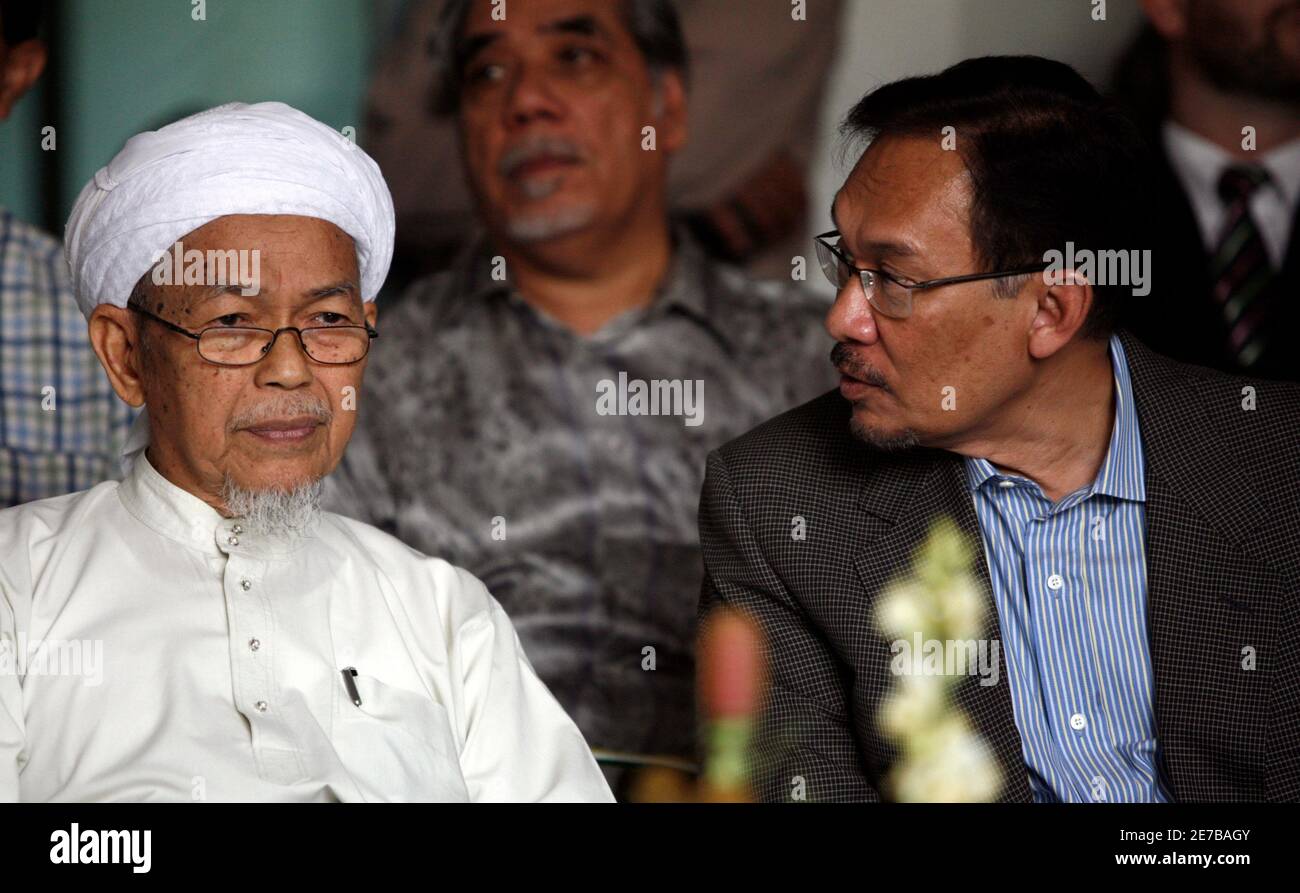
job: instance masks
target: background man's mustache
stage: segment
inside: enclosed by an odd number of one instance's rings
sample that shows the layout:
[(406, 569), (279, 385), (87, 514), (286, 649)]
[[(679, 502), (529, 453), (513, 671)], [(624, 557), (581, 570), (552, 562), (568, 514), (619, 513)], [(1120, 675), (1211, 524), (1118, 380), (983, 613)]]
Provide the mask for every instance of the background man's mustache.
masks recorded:
[(547, 156), (576, 161), (584, 160), (584, 155), (580, 147), (565, 138), (547, 135), (538, 135), (525, 139), (507, 151), (501, 158), (498, 164), (498, 172), (504, 176), (509, 176), (522, 164), (540, 157)]

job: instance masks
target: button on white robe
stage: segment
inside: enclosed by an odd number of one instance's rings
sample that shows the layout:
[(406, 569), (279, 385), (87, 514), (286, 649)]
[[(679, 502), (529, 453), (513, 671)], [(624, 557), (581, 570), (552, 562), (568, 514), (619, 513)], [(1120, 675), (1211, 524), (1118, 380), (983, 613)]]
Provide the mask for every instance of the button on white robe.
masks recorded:
[[(474, 575), (425, 555), (372, 527), (326, 512), (311, 537), (260, 537), (163, 478), (141, 453), (126, 480), (0, 512), (0, 801), (208, 800), (213, 801), (612, 801), (612, 794), (579, 731), (535, 674), (503, 609)], [(356, 707), (340, 671), (355, 667)]]

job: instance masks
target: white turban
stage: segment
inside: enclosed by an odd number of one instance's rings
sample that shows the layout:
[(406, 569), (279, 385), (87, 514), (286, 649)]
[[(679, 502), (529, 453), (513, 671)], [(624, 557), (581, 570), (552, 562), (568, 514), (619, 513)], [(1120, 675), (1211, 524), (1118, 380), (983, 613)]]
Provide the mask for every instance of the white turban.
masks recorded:
[(338, 132), (282, 102), (254, 104), (230, 103), (185, 118), (157, 130), (138, 134), (83, 188), (74, 206), (65, 231), (65, 249), (81, 311), (88, 317), (100, 302), (125, 307), (135, 283), (183, 236), (218, 217), (235, 214), (299, 215), (330, 221), (355, 240), (363, 300), (374, 300), (389, 270), (394, 240), (394, 212), (390, 193), (376, 163), (362, 150)]

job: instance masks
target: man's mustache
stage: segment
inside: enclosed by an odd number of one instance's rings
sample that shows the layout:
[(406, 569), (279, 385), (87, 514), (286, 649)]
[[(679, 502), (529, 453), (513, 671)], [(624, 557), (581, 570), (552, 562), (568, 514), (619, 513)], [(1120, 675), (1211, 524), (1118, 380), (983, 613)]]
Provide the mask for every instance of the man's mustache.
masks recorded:
[(889, 390), (887, 382), (883, 374), (879, 371), (854, 354), (848, 345), (842, 342), (836, 344), (830, 353), (830, 360), (833, 366), (844, 375), (884, 389)]
[(333, 411), (325, 400), (315, 395), (293, 395), (287, 394), (273, 400), (241, 409), (234, 414), (230, 421), (230, 430), (237, 430), (256, 426), (263, 423), (278, 420), (308, 417), (326, 425), (332, 421)]
[(566, 138), (550, 135), (536, 135), (524, 139), (506, 151), (498, 162), (498, 172), (503, 176), (510, 176), (521, 165), (541, 157), (551, 157), (569, 161), (585, 161), (585, 154), (579, 146)]

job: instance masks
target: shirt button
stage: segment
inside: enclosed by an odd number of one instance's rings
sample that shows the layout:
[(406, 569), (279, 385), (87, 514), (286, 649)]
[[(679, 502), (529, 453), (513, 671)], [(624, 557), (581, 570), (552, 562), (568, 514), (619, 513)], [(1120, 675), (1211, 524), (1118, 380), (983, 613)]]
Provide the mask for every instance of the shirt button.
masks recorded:
[(1015, 482), (1011, 480), (1002, 480), (998, 482), (998, 486), (1002, 488), (1007, 489), (1011, 488), (1015, 486)]
[(256, 638), (251, 638), (248, 643), (250, 650), (255, 652), (260, 649), (260, 640)]
[(1070, 718), (1070, 722), (1071, 728), (1077, 731), (1081, 731), (1085, 729), (1087, 725), (1086, 717), (1081, 713), (1075, 713)]
[(256, 702), (254, 706), (257, 711), (261, 713), (265, 713), (268, 709), (268, 703), (264, 700), (260, 700)]
[(247, 591), (251, 589), (252, 585), (251, 581), (245, 578), (240, 580), (240, 586), (242, 590)]
[(1063, 588), (1064, 582), (1063, 578), (1058, 574), (1053, 574), (1048, 577), (1047, 584), (1050, 590), (1057, 591)]
[(232, 526), (232, 532), (235, 534), (239, 534), (243, 532), (243, 528), (237, 524)]
[(239, 540), (237, 536), (230, 535), (227, 540), (228, 544), (232, 546), (236, 546), (239, 544)]

